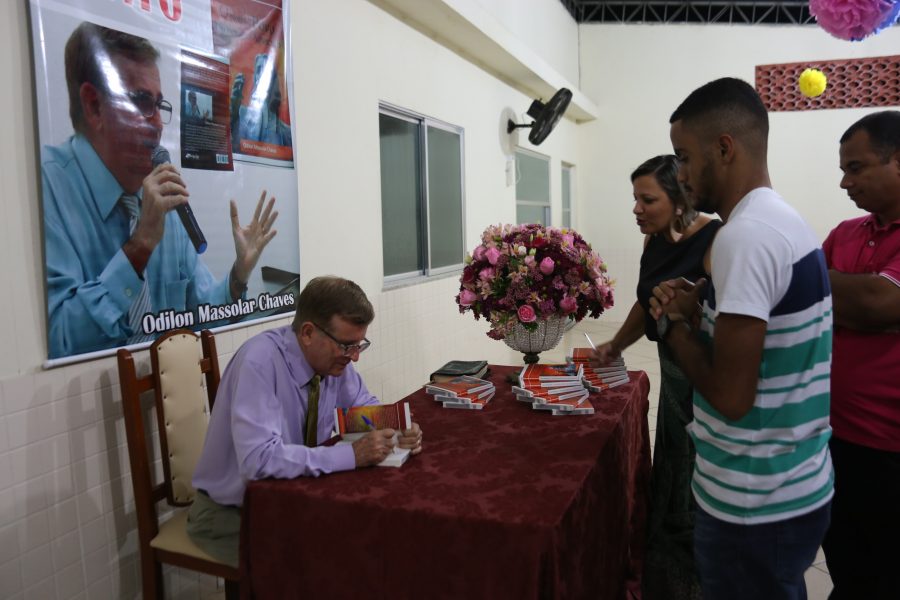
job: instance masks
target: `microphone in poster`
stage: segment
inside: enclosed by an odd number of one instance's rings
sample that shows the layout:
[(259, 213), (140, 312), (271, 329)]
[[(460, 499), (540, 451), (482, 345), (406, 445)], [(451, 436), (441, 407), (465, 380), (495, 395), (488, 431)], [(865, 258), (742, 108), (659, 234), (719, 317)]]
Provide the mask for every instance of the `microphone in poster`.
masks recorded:
[[(175, 209), (194, 247), (198, 254), (202, 254), (207, 249), (207, 242), (198, 224), (191, 208), (189, 204), (185, 203), (180, 205)], [(158, 144), (151, 152), (151, 161), (154, 168), (162, 164), (171, 163), (169, 151), (164, 147)]]

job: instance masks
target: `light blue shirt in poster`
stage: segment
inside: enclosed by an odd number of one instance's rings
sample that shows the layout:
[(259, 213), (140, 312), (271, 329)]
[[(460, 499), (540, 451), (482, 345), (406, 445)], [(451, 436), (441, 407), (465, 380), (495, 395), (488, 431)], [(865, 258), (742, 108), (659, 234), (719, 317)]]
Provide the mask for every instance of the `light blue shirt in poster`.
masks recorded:
[[(43, 148), (41, 157), (49, 330), (49, 358), (57, 358), (125, 345), (132, 332), (128, 322), (128, 309), (141, 291), (142, 282), (121, 247), (130, 238), (128, 217), (118, 201), (124, 191), (85, 137), (77, 134), (59, 146)], [(218, 282), (199, 259), (176, 213), (171, 210), (166, 216), (164, 235), (150, 257), (144, 274), (150, 286), (152, 312), (170, 308), (176, 311), (193, 310), (201, 303), (224, 304), (231, 302), (227, 278)]]

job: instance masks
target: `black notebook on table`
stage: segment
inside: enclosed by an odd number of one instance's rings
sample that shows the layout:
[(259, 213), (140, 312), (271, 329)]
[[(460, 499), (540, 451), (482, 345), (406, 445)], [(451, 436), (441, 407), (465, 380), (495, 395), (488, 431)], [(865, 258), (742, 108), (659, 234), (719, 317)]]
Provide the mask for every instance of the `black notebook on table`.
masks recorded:
[(431, 381), (438, 382), (445, 381), (460, 376), (465, 375), (479, 378), (483, 378), (487, 374), (488, 370), (487, 361), (470, 361), (452, 360), (447, 363), (432, 373), (430, 377)]

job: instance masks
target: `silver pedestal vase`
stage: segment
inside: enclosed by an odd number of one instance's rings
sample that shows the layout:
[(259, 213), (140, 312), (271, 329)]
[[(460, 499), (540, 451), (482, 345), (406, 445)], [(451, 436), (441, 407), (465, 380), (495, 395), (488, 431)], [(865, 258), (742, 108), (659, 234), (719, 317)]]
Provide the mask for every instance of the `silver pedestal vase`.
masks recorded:
[(537, 322), (537, 327), (534, 331), (530, 331), (521, 324), (517, 324), (512, 332), (504, 337), (503, 341), (514, 350), (524, 353), (524, 361), (527, 365), (539, 362), (539, 353), (555, 348), (559, 343), (567, 330), (574, 326), (574, 322), (566, 316), (553, 315), (547, 319)]

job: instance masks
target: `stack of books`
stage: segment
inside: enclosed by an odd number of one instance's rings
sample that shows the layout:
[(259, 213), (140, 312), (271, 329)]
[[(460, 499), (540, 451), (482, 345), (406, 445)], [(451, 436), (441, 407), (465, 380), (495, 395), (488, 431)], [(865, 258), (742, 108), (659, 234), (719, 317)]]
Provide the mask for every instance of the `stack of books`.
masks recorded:
[(594, 414), (594, 409), (587, 400), (589, 393), (583, 382), (584, 371), (582, 364), (568, 363), (566, 364), (537, 364), (527, 365), (519, 374), (519, 385), (512, 388), (517, 400), (530, 403), (533, 409), (547, 411), (556, 416), (587, 414)]
[(629, 379), (624, 361), (621, 357), (612, 361), (605, 366), (596, 368), (590, 367), (589, 363), (592, 353), (592, 348), (573, 348), (570, 356), (566, 356), (569, 363), (583, 367), (584, 373), (583, 380), (586, 387), (593, 392), (600, 392), (628, 383)]
[(441, 382), (433, 382), (425, 385), (425, 391), (433, 396), (436, 401), (440, 401), (445, 408), (452, 408), (476, 410), (482, 410), (494, 396), (496, 391), (495, 385), (489, 381), (470, 376), (463, 375)]

